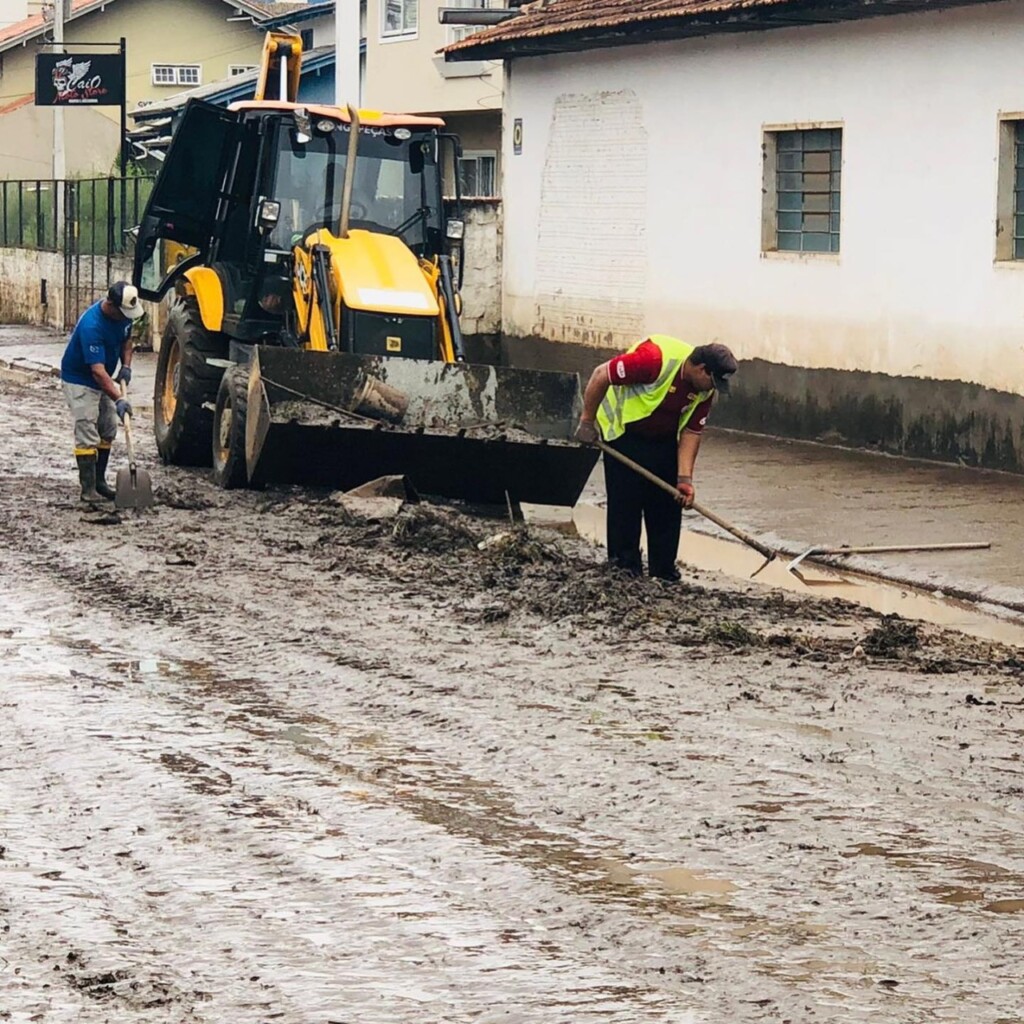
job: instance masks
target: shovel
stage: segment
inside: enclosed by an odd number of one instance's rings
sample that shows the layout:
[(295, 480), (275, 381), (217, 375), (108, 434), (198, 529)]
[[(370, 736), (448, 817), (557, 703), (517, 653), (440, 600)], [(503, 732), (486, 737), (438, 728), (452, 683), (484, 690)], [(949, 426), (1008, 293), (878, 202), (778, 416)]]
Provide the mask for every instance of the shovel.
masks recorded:
[[(114, 505), (116, 509), (149, 508), (154, 504), (151, 479), (148, 472), (137, 468), (134, 452), (131, 429), (131, 416), (126, 414), (123, 421), (129, 463), (127, 468), (118, 469), (116, 476)], [(127, 397), (127, 388), (122, 380), (120, 387), (122, 397)]]
[[(763, 556), (765, 560), (751, 576), (755, 577), (772, 561), (778, 556), (778, 552), (701, 505), (694, 502), (691, 508)], [(652, 472), (599, 439), (594, 444), (603, 452), (627, 466), (671, 496), (674, 500), (678, 500), (678, 490)]]

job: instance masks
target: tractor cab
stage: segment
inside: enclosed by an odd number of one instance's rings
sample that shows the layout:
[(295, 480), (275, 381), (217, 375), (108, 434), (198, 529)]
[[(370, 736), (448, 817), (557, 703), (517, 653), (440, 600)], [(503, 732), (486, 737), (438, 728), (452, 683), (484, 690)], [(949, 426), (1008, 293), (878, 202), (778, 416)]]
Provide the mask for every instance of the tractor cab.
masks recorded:
[[(172, 287), (196, 292), (201, 307), (210, 307), (208, 321), (239, 340), (292, 344), (310, 325), (298, 322), (294, 293), (308, 239), (326, 231), (334, 240), (358, 232), (395, 240), (418, 263), (437, 263), (441, 257), (457, 257), (462, 221), (446, 219), (441, 172), (447, 158), (453, 161), (459, 145), (440, 120), (357, 111), (355, 127), (349, 111), (283, 102), (242, 102), (227, 110), (199, 101), (189, 102), (138, 232), (135, 273), (143, 296), (157, 301)], [(358, 132), (358, 146), (352, 146), (352, 131)], [(362, 259), (373, 259), (363, 245)]]

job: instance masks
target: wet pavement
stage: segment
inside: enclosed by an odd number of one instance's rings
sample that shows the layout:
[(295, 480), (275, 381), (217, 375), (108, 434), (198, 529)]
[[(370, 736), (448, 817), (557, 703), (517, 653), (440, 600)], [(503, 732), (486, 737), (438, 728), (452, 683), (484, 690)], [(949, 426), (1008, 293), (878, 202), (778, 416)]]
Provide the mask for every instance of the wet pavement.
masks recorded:
[(1019, 950), (1024, 934), (1023, 780), (1024, 668), (1019, 651), (833, 601), (763, 588), (688, 566), (680, 587), (611, 577), (594, 547), (541, 532), (481, 551), (477, 543), (509, 527), (426, 506), (380, 522), (346, 515), (328, 494), (293, 490), (219, 492), (205, 473), (158, 465), (146, 414), (139, 415), (139, 460), (152, 468), (159, 504), (147, 514), (85, 514), (75, 499), (66, 413), (52, 377), (0, 383), (0, 700), (0, 1020), (195, 1024), (608, 1021), (623, 1024), (1022, 1022)]
[[(709, 428), (698, 461), (697, 482), (700, 502), (769, 543), (796, 554), (813, 545), (871, 545), (987, 541), (993, 546), (985, 551), (874, 555), (848, 563), (941, 590), (959, 592), (1024, 610), (1024, 477), (999, 473)], [(64, 336), (40, 328), (0, 327), (0, 361), (28, 368), (59, 367)], [(134, 358), (133, 403), (140, 408), (151, 408), (156, 356), (139, 351)], [(603, 479), (600, 463), (582, 498), (586, 503), (603, 504)], [(717, 528), (691, 514), (687, 527), (725, 537)]]

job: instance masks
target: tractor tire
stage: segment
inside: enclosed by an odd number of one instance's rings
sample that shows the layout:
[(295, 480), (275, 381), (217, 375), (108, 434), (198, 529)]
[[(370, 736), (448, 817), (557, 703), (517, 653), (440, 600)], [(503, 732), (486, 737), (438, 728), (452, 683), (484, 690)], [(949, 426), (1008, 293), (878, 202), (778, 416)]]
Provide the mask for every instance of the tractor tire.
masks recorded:
[(224, 372), (217, 395), (213, 421), (212, 452), (213, 475), (216, 483), (225, 490), (249, 487), (245, 454), (246, 419), (248, 395), (249, 367), (237, 364)]
[(154, 429), (158, 450), (164, 462), (184, 466), (208, 466), (211, 462), (210, 440), (213, 421), (212, 405), (216, 398), (223, 369), (206, 363), (208, 358), (226, 359), (229, 345), (224, 335), (206, 330), (202, 323), (197, 302), (188, 296), (171, 307), (158, 358), (154, 392)]

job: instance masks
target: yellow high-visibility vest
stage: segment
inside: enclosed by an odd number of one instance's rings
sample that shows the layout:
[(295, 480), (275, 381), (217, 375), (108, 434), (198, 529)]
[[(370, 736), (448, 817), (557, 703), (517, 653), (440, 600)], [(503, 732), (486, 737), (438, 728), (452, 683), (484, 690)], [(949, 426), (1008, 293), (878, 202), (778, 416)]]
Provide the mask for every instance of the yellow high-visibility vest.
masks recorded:
[[(609, 387), (597, 413), (597, 421), (604, 441), (612, 441), (623, 435), (628, 424), (647, 418), (656, 410), (670, 390), (686, 360), (696, 347), (667, 335), (652, 335), (647, 339), (657, 345), (662, 354), (662, 367), (658, 378), (653, 384), (613, 385)], [(697, 393), (688, 406), (681, 411), (677, 432), (677, 438), (683, 431), (696, 408), (714, 393), (713, 389)], [(629, 352), (634, 352), (643, 340), (630, 347)]]

